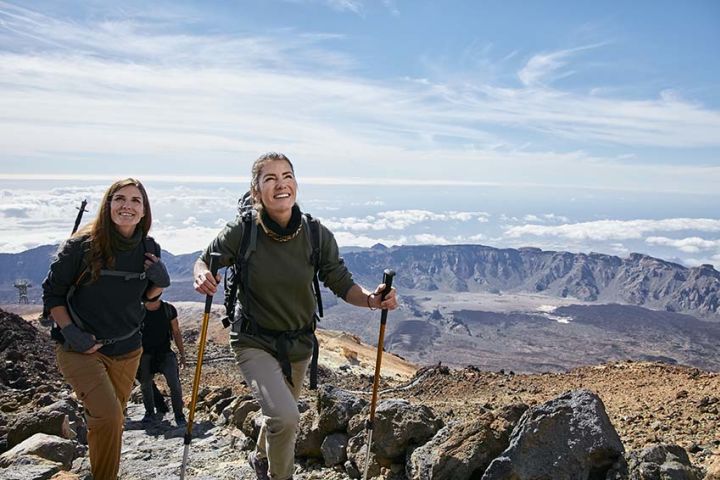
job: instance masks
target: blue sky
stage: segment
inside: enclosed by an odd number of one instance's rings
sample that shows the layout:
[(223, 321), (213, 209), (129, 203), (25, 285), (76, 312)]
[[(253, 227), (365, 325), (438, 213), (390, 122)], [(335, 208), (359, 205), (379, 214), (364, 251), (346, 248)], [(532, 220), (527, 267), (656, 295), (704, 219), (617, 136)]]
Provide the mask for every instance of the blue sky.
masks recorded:
[[(430, 212), (397, 237), (391, 227), (365, 239), (347, 237), (348, 243), (433, 241), (419, 226), (449, 242), (482, 242), (505, 246), (529, 244), (558, 249), (594, 249), (621, 254), (637, 249), (692, 264), (707, 262), (720, 264), (720, 236), (715, 228), (720, 177), (720, 2), (616, 1), (427, 1), (293, 0), (185, 2), (8, 2), (0, 0), (0, 201), (0, 227), (33, 233), (20, 244), (8, 235), (0, 245), (0, 250), (15, 250), (59, 236), (28, 226), (47, 224), (49, 210), (26, 200), (38, 198), (37, 185), (62, 191), (78, 179), (109, 179), (130, 175), (157, 180), (163, 193), (184, 182), (196, 192), (200, 176), (208, 186), (243, 178), (255, 156), (270, 149), (285, 152), (295, 161), (299, 177), (308, 185), (360, 183), (356, 201), (367, 209), (340, 205), (337, 216), (325, 215), (340, 231), (360, 215), (419, 210)], [(454, 219), (448, 212), (484, 213), (484, 220), (462, 228), (453, 237), (431, 223)], [(600, 232), (607, 222), (653, 221), (652, 229), (626, 223), (593, 244), (582, 231)], [(191, 215), (203, 228), (214, 229), (226, 206), (207, 216), (167, 211), (184, 223)], [(414, 205), (405, 205), (412, 184), (439, 184)], [(390, 194), (380, 202), (371, 189), (382, 183)], [(306, 201), (329, 201), (321, 194)], [(618, 232), (634, 228), (631, 238)]]

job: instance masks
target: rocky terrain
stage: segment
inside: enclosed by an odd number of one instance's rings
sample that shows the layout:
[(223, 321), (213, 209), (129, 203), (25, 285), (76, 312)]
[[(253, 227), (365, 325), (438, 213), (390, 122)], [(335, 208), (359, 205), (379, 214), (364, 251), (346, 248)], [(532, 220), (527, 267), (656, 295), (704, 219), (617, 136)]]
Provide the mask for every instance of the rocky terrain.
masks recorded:
[[(509, 370), (487, 371), (473, 366), (453, 369), (440, 365), (419, 368), (386, 352), (371, 469), (372, 476), (396, 480), (428, 478), (522, 478), (685, 479), (720, 479), (720, 374), (686, 366), (654, 362), (621, 361), (572, 369), (566, 373), (519, 374)], [(45, 331), (35, 321), (38, 312), (25, 308), (26, 319), (0, 310), (0, 360), (3, 366), (0, 391), (0, 451), (16, 447), (0, 456), (0, 479), (84, 478), (88, 470), (82, 419), (78, 407), (54, 368), (52, 347)], [(341, 332), (321, 332), (321, 390), (302, 394), (302, 431), (297, 444), (297, 479), (356, 479), (358, 465), (364, 465), (364, 425), (376, 350)], [(194, 439), (192, 443), (188, 478), (253, 479), (245, 458), (257, 427), (257, 409), (232, 364), (226, 344), (226, 333), (215, 321), (211, 327)], [(146, 479), (150, 470), (156, 479), (177, 478), (182, 451), (182, 432), (165, 419), (144, 427), (139, 421), (143, 413), (136, 394), (128, 409), (121, 479)], [(198, 334), (200, 305), (180, 304), (184, 334), (191, 357)], [(192, 367), (182, 373), (184, 392), (190, 393)], [(546, 461), (560, 450), (563, 461)], [(49, 436), (34, 436), (35, 447), (28, 438), (39, 431)], [(542, 431), (542, 438), (533, 438), (533, 431)]]

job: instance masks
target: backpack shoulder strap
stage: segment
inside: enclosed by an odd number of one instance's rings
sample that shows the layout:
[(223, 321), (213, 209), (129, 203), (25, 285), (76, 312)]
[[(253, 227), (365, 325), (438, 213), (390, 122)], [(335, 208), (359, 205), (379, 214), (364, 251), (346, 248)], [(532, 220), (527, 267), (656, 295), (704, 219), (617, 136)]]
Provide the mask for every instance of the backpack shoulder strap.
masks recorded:
[(313, 285), (318, 311), (318, 316), (323, 318), (323, 308), (320, 290), (318, 274), (321, 261), (322, 231), (320, 227), (320, 222), (309, 214), (305, 213), (302, 217), (302, 221), (311, 250), (310, 261), (314, 268)]
[(254, 321), (250, 311), (249, 290), (249, 283), (250, 279), (249, 272), (249, 260), (251, 256), (256, 250), (258, 229), (257, 222), (257, 211), (253, 209), (243, 216), (243, 236), (238, 254), (236, 260), (236, 266), (239, 270), (240, 279), (242, 284), (243, 292), (246, 304), (242, 306), (243, 308), (243, 315), (248, 318), (254, 327)]

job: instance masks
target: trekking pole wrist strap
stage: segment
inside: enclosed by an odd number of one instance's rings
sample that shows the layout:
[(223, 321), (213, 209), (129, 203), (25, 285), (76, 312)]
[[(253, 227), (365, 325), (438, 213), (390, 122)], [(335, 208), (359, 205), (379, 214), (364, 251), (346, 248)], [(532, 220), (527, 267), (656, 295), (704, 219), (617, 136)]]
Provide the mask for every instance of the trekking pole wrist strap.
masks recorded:
[(372, 311), (377, 310), (377, 307), (373, 307), (371, 303), (371, 298), (375, 296), (375, 294), (374, 293), (370, 293), (372, 294), (367, 295), (367, 304), (368, 308)]

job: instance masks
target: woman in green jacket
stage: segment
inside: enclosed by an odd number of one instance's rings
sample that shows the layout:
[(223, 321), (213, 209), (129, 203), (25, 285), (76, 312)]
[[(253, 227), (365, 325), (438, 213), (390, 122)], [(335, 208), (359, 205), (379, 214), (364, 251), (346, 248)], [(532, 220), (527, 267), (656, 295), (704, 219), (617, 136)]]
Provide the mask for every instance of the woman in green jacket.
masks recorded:
[[(239, 292), (243, 310), (250, 310), (254, 328), (247, 328), (246, 322), (237, 321), (231, 334), (231, 345), (244, 378), (261, 406), (265, 421), (258, 438), (257, 449), (249, 457), (259, 479), (287, 480), (292, 477), (294, 466), (294, 448), (299, 417), (297, 402), (313, 350), (312, 328), (307, 328), (313, 321), (316, 307), (311, 285), (315, 267), (308, 261), (308, 232), (303, 227), (302, 214), (296, 202), (297, 184), (292, 163), (284, 154), (267, 153), (253, 163), (250, 192), (256, 212), (257, 232), (256, 245), (248, 264), (250, 280), (246, 299), (242, 287)], [(322, 241), (318, 274), (324, 285), (348, 303), (367, 308), (395, 309), (398, 303), (394, 288), (383, 300), (379, 294), (385, 286), (381, 284), (372, 292), (355, 283), (339, 255), (339, 249), (332, 233), (320, 224)], [(200, 294), (215, 295), (220, 276), (214, 278), (208, 268), (210, 252), (220, 252), (220, 266), (234, 265), (244, 234), (244, 222), (239, 218), (227, 225), (209, 245), (194, 267), (194, 287)], [(283, 364), (289, 360), (289, 367), (283, 374)]]

